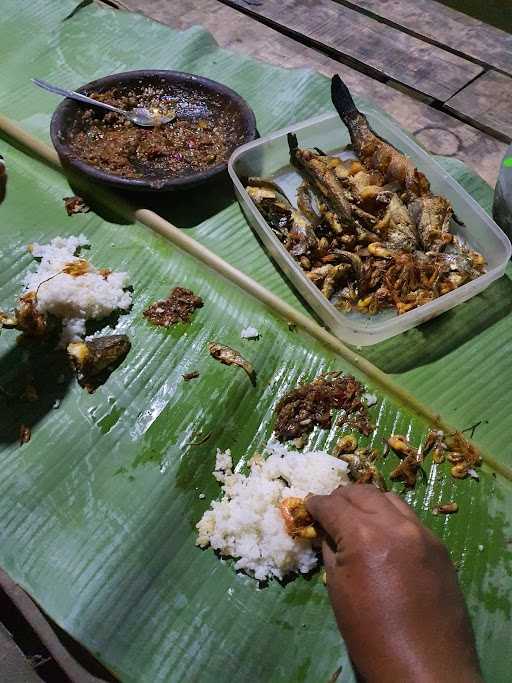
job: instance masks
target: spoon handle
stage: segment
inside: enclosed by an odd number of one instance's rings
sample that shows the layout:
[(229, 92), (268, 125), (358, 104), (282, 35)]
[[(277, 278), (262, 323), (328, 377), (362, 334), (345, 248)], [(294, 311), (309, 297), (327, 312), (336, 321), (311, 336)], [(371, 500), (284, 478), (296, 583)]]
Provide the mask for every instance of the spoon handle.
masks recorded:
[(96, 106), (125, 115), (125, 111), (116, 107), (110, 105), (96, 100), (80, 93), (73, 91), (66, 90), (40, 79), (32, 79), (32, 82), (39, 87), (50, 92), (61, 95), (65, 97)]

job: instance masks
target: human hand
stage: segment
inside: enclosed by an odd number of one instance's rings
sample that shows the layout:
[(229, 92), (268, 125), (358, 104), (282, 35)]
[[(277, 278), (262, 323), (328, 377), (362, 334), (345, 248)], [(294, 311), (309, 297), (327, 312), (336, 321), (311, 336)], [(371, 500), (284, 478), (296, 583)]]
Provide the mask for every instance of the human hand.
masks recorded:
[(338, 625), (355, 667), (366, 683), (473, 683), (482, 682), (471, 626), (454, 568), (445, 547), (435, 535), (423, 526), (413, 510), (395, 494), (382, 492), (372, 485), (351, 485), (337, 489), (329, 496), (311, 496), (306, 499), (306, 508), (328, 535), (322, 548), (329, 594)]

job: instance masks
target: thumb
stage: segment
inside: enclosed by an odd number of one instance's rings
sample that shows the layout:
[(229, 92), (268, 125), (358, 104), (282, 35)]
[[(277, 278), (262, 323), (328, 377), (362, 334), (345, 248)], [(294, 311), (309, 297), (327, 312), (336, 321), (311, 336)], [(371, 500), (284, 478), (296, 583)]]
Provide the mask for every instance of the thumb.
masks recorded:
[(343, 494), (343, 489), (340, 487), (332, 493), (328, 495), (310, 495), (306, 497), (305, 502), (306, 507), (311, 516), (315, 519), (337, 545), (341, 538), (343, 526), (343, 521), (346, 517), (348, 510), (351, 506)]
[(350, 537), (359, 526), (362, 516), (369, 520), (369, 515), (373, 526), (378, 519), (387, 518), (391, 515), (395, 517), (399, 514), (396, 506), (392, 504), (384, 494), (374, 486), (368, 484), (362, 485), (351, 484), (344, 486), (340, 486), (329, 495), (313, 495), (306, 497), (305, 504), (308, 511), (338, 546), (343, 534)]

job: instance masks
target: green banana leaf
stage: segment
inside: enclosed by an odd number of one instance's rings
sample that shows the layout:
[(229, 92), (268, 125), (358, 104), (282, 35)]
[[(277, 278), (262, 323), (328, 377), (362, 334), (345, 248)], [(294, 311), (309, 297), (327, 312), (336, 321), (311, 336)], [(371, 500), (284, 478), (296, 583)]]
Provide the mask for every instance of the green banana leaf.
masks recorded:
[[(61, 199), (71, 193), (63, 176), (0, 140), (0, 150), (9, 164), (8, 199), (0, 206), (0, 303), (4, 308), (14, 301), (31, 258), (25, 244), (82, 232), (92, 241), (90, 257), (95, 264), (128, 271), (134, 290), (134, 309), (118, 319), (116, 331), (129, 334), (133, 347), (126, 361), (93, 396), (83, 392), (56, 357), (49, 358), (16, 346), (13, 332), (0, 336), (0, 464), (1, 564), (39, 603), (47, 613), (125, 681), (328, 681), (341, 665), (340, 682), (353, 681), (350, 665), (336, 628), (319, 574), (263, 587), (233, 570), (233, 564), (195, 547), (195, 524), (220, 489), (211, 475), (216, 448), (231, 448), (235, 461), (243, 461), (264, 444), (272, 429), (272, 410), (278, 397), (296, 384), (331, 368), (351, 372), (376, 390), (355, 368), (299, 330), (295, 331), (252, 298), (142, 226), (104, 220), (95, 213), (66, 216)], [(72, 86), (108, 72), (143, 66), (179, 68), (219, 78), (238, 89), (255, 108), (261, 133), (328, 108), (326, 80), (308, 72), (280, 70), (218, 50), (207, 33), (196, 29), (181, 34), (137, 16), (88, 6), (62, 24), (74, 3), (35, 2), (28, 6), (6, 0), (1, 31), (5, 81), (12, 97), (0, 96), (0, 109), (12, 116), (23, 110), (22, 125), (44, 138), (54, 100), (32, 89), (27, 79), (34, 74)], [(511, 662), (509, 650), (511, 531), (510, 482), (484, 466), (480, 480), (454, 481), (445, 466), (434, 466), (407, 499), (449, 546), (470, 609), (486, 680), (508, 681)], [(392, 370), (407, 387), (445, 409), (464, 427), (478, 414), (490, 351), (506, 338), (508, 323), (502, 303), (509, 281), (502, 280), (473, 302), (431, 324), (430, 331), (416, 330), (367, 352), (379, 365)], [(180, 206), (160, 206), (189, 233), (299, 308), (303, 305), (258, 244), (227, 191), (195, 198), (179, 197)], [(206, 301), (190, 323), (167, 330), (150, 327), (141, 310), (176, 284), (190, 287)], [(391, 385), (371, 410), (378, 427), (368, 442), (379, 446), (389, 433), (406, 433), (417, 444), (429, 427), (423, 418), (398, 401)], [(259, 376), (255, 389), (241, 371), (216, 363), (205, 349), (209, 339), (232, 345), (253, 362)], [(480, 427), (476, 435), (502, 459), (503, 433), (494, 425)], [(31, 404), (11, 396), (31, 372), (41, 399)], [(485, 409), (503, 415), (496, 369), (486, 389), (491, 398)], [(460, 513), (439, 519), (430, 512), (435, 503), (454, 499), (459, 503)], [(450, 166), (468, 186), (483, 197), (486, 187), (462, 168)], [(458, 325), (471, 323), (472, 314), (489, 323), (475, 340), (473, 326), (461, 336)], [(340, 432), (314, 432), (311, 445), (329, 447)], [(240, 341), (240, 330), (250, 324), (261, 331), (260, 341)], [(32, 440), (21, 447), (16, 442), (20, 423), (32, 426)], [(135, 37), (144, 47), (143, 60), (132, 53)], [(198, 370), (201, 378), (184, 383), (182, 373)], [(470, 386), (475, 388), (467, 404), (460, 403)], [(391, 455), (385, 465), (387, 473), (396, 462)], [(14, 49), (25, 39), (23, 56)]]

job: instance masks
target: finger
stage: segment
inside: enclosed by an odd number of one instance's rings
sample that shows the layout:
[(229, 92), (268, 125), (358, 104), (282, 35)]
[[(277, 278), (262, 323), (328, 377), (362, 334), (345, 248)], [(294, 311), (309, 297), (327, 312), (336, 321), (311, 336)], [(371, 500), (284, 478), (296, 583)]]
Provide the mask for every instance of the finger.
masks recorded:
[(338, 572), (336, 550), (329, 539), (324, 539), (322, 546), (322, 555), (325, 572), (325, 584), (331, 600), (332, 601), (338, 600)]
[[(314, 508), (316, 504), (314, 499), (325, 499), (331, 496), (336, 498), (338, 505), (351, 506), (355, 506), (366, 512), (374, 512), (376, 508), (386, 504), (381, 491), (373, 485), (367, 484), (351, 484), (344, 486), (340, 486), (327, 496), (318, 496), (311, 494), (306, 498), (307, 504), (311, 504)], [(310, 513), (314, 516), (314, 512), (310, 509)]]
[(329, 538), (325, 538), (322, 542), (322, 553), (323, 563), (328, 576), (336, 567), (337, 562), (336, 559), (336, 550)]
[(322, 527), (327, 534), (338, 544), (344, 531), (350, 536), (350, 531), (358, 522), (361, 513), (380, 514), (395, 512), (393, 507), (376, 487), (369, 485), (350, 485), (337, 488), (331, 495), (323, 496), (310, 496), (305, 499), (306, 507), (311, 515)]
[(373, 514), (380, 514), (389, 506), (382, 490), (371, 484), (358, 484), (345, 487), (344, 492), (346, 497), (355, 508), (361, 512)]
[(329, 495), (310, 495), (305, 498), (305, 504), (308, 511), (311, 515), (320, 525), (327, 534), (331, 537), (333, 541), (338, 542), (344, 522), (350, 519), (353, 510), (353, 506), (344, 494), (344, 487), (339, 487)]
[(395, 494), (391, 492), (386, 492), (385, 495), (387, 499), (398, 511), (409, 519), (413, 520), (419, 523), (419, 519), (416, 514), (414, 510), (404, 501), (400, 497)]

